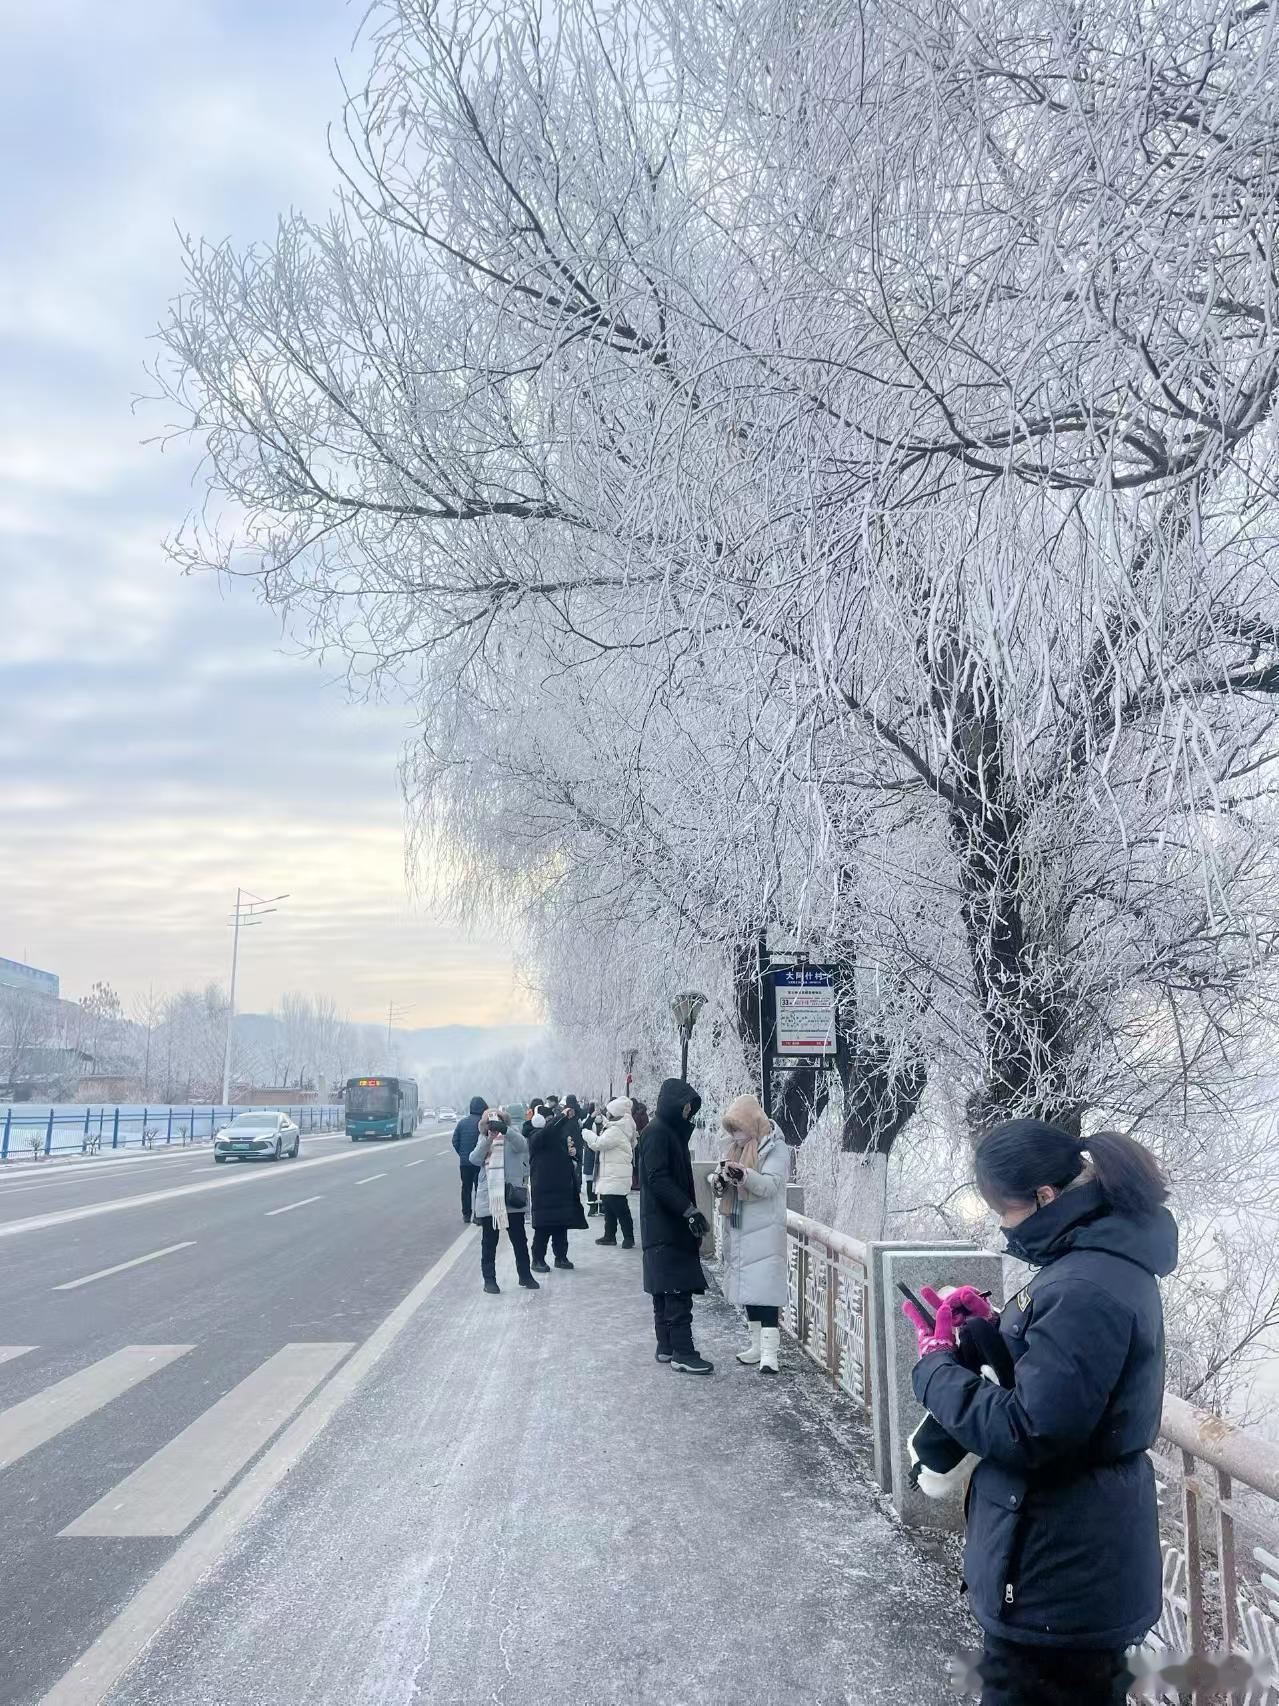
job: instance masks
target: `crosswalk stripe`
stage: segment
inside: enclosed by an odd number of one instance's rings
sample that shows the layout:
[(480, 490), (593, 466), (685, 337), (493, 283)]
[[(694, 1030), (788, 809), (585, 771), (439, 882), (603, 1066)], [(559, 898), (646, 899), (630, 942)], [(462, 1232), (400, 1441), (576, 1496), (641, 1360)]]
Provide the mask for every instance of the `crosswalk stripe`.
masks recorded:
[(270, 1217), (289, 1212), (302, 1206), (306, 1206), (317, 1201), (322, 1200), (321, 1196), (317, 1195), (306, 1199), (302, 1199), (267, 1212), (266, 1217)]
[(54, 1291), (69, 1291), (153, 1261), (172, 1253), (194, 1246), (194, 1239), (160, 1249), (53, 1287)]
[(27, 1353), (37, 1347), (27, 1345), (17, 1346), (10, 1346), (0, 1345), (0, 1364), (8, 1361)]
[(354, 1347), (351, 1343), (290, 1343), (276, 1353), (60, 1533), (65, 1537), (173, 1537), (182, 1534)]
[(131, 1345), (120, 1350), (0, 1412), (0, 1468), (6, 1467), (115, 1399), (193, 1348), (189, 1345)]

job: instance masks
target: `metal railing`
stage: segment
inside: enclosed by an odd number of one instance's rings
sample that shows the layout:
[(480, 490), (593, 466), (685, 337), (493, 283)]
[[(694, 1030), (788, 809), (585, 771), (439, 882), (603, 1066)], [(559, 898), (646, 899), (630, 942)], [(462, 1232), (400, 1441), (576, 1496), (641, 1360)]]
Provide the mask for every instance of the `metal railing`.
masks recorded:
[[(24, 1159), (44, 1159), (60, 1154), (86, 1154), (137, 1147), (167, 1147), (205, 1141), (237, 1114), (254, 1111), (246, 1107), (187, 1104), (152, 1107), (131, 1105), (38, 1106), (23, 1103), (0, 1108), (0, 1163)], [(336, 1129), (343, 1124), (344, 1110), (341, 1104), (305, 1104), (282, 1108), (306, 1132)]]
[[(1164, 1682), (1141, 1698), (1201, 1705), (1228, 1700), (1238, 1706), (1279, 1706), (1279, 1445), (1203, 1411), (1169, 1393), (1165, 1395), (1161, 1434), (1152, 1455), (1159, 1490), (1164, 1568), (1162, 1614), (1145, 1647), (1161, 1659), (1194, 1655), (1177, 1689)], [(872, 1391), (869, 1294), (869, 1249), (864, 1243), (791, 1211), (788, 1215), (788, 1293), (784, 1322), (789, 1335), (841, 1388), (871, 1412), (885, 1397)]]

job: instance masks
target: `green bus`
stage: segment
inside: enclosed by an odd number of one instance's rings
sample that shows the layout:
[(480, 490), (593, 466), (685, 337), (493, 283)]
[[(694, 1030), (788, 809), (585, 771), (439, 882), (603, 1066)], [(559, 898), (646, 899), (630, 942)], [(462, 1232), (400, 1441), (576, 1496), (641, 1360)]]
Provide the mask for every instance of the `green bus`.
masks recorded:
[(352, 1143), (368, 1138), (395, 1138), (412, 1135), (418, 1124), (418, 1087), (414, 1081), (390, 1076), (367, 1076), (348, 1079), (344, 1087), (345, 1126)]

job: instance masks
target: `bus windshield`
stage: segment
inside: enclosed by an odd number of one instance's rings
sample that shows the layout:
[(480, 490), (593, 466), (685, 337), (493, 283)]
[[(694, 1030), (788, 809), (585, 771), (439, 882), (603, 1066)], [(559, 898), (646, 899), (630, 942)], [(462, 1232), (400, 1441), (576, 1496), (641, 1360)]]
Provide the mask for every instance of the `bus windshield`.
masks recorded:
[(347, 1114), (357, 1118), (379, 1118), (397, 1114), (399, 1102), (398, 1086), (392, 1082), (363, 1084), (353, 1083), (347, 1086)]

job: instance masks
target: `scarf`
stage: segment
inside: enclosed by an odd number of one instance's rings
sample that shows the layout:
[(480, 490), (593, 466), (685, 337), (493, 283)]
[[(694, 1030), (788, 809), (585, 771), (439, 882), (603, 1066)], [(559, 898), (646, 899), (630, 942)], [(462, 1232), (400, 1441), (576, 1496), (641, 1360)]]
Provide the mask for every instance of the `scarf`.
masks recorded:
[(485, 1173), (488, 1190), (490, 1212), (496, 1229), (505, 1230), (508, 1226), (505, 1185), (505, 1134), (500, 1132), (490, 1132), (490, 1150), (485, 1162)]
[[(752, 1137), (742, 1137), (730, 1141), (722, 1158), (726, 1162), (750, 1170), (758, 1170), (760, 1139)], [(739, 1200), (740, 1194), (736, 1186), (725, 1181), (723, 1191), (719, 1196), (718, 1205), (719, 1213), (730, 1219), (735, 1226), (740, 1225)]]

